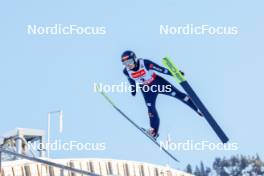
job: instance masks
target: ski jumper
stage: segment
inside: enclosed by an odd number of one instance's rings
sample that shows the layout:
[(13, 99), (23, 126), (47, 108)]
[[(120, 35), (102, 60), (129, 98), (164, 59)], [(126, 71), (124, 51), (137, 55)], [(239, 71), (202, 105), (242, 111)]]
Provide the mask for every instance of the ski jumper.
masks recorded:
[[(131, 85), (132, 89), (132, 95), (134, 96), (136, 93), (136, 84), (137, 82), (140, 86), (141, 91), (143, 95), (148, 111), (150, 122), (150, 126), (158, 133), (160, 122), (159, 116), (157, 111), (156, 108), (156, 99), (158, 95), (158, 94), (162, 94), (166, 95), (171, 96), (180, 100), (191, 108), (195, 111), (197, 112), (198, 110), (197, 108), (189, 97), (189, 96), (183, 93), (166, 80), (160, 76), (155, 73), (155, 71), (158, 72), (168, 75), (172, 75), (171, 74), (168, 69), (164, 68), (149, 60), (145, 59), (138, 59), (137, 63), (135, 68), (131, 70), (124, 68), (123, 72), (127, 77)], [(159, 87), (163, 90), (157, 89), (152, 92), (150, 88), (149, 91), (143, 91), (143, 86), (148, 86), (150, 87), (154, 85), (155, 87)], [(170, 91), (164, 91), (164, 86), (170, 86)]]

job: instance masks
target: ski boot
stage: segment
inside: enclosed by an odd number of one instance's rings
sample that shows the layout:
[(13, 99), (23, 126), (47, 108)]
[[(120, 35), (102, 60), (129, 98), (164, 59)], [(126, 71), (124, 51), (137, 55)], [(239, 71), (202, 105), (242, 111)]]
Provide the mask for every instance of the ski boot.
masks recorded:
[(159, 135), (154, 128), (151, 128), (147, 130), (145, 128), (141, 128), (146, 134), (152, 138), (152, 139), (157, 140), (157, 139), (159, 136)]

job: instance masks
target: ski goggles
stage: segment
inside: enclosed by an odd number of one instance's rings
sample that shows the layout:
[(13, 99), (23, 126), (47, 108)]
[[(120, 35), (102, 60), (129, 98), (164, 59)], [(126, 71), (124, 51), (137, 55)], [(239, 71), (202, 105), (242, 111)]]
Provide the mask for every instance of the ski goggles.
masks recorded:
[(122, 61), (122, 63), (124, 66), (128, 66), (132, 64), (134, 64), (134, 60), (132, 59), (127, 59), (129, 60)]
[(123, 62), (130, 59), (129, 56), (125, 56), (121, 58), (122, 63)]

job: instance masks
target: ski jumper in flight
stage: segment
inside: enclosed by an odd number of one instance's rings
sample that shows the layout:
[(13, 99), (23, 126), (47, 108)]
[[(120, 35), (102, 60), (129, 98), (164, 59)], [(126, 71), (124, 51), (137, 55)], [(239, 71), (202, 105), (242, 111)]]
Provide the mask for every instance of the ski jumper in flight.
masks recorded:
[(193, 103), (189, 96), (179, 90), (169, 82), (162, 77), (155, 73), (158, 72), (163, 74), (172, 76), (169, 70), (147, 59), (137, 58), (135, 52), (127, 50), (121, 56), (121, 61), (125, 67), (123, 72), (128, 79), (132, 89), (131, 92), (134, 97), (136, 94), (136, 84), (139, 85), (141, 91), (143, 95), (148, 111), (149, 118), (150, 122), (150, 129), (146, 130), (150, 136), (152, 136), (155, 140), (158, 136), (159, 127), (160, 123), (160, 119), (158, 113), (156, 109), (156, 101), (158, 94), (162, 94), (170, 96), (178, 99), (187, 105), (201, 116), (204, 116), (197, 107)]

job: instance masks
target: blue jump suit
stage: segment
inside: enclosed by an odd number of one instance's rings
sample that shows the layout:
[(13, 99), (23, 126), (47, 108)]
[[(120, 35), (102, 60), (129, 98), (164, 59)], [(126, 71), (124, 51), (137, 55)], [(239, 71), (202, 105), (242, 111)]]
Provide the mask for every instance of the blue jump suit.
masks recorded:
[[(197, 112), (198, 110), (197, 108), (189, 97), (185, 94), (180, 91), (165, 79), (155, 73), (154, 71), (162, 73), (167, 75), (171, 75), (171, 73), (166, 68), (162, 67), (151, 61), (146, 59), (138, 59), (137, 63), (135, 68), (131, 70), (124, 68), (123, 72), (127, 77), (129, 81), (132, 86), (132, 95), (135, 96), (136, 94), (136, 82), (140, 83), (140, 88), (144, 98), (148, 111), (150, 121), (150, 125), (155, 131), (157, 135), (159, 129), (160, 121), (158, 113), (156, 109), (156, 99), (158, 95), (158, 94), (162, 94), (166, 95), (171, 96), (180, 100), (191, 108), (195, 111)], [(170, 91), (164, 91), (164, 89), (162, 89), (163, 91), (156, 89), (156, 91), (143, 91), (143, 86), (153, 86), (160, 87), (164, 86), (164, 87), (169, 85), (170, 87)], [(149, 71), (150, 72), (151, 72), (147, 78), (147, 80), (144, 80)]]

